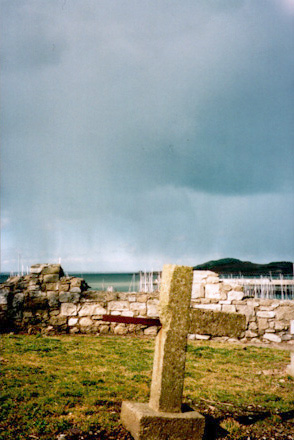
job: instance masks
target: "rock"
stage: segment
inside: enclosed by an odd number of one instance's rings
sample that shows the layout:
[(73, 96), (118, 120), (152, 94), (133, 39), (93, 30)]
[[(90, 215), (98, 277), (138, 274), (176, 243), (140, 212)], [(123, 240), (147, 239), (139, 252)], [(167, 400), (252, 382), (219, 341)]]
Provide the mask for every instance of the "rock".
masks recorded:
[(115, 292), (108, 292), (110, 291), (106, 292), (105, 297), (105, 299), (107, 302), (116, 301), (118, 297), (118, 294)]
[(233, 300), (238, 300), (236, 301), (242, 300), (244, 296), (244, 292), (243, 291), (233, 290), (229, 292), (228, 293), (227, 299), (232, 301)]
[(129, 317), (133, 317), (134, 316), (134, 312), (130, 310), (126, 310), (121, 312), (121, 316)]
[(216, 284), (206, 284), (205, 287), (205, 296), (206, 298), (221, 299), (220, 284), (218, 283)]
[(125, 324), (118, 324), (114, 329), (114, 334), (119, 335), (126, 335), (128, 332), (128, 330)]
[(49, 283), (45, 284), (45, 289), (48, 291), (58, 291), (59, 289), (59, 284), (57, 283)]
[(44, 283), (55, 283), (59, 281), (59, 275), (57, 274), (47, 274), (49, 275), (44, 275), (43, 278)]
[(78, 318), (76, 317), (70, 317), (68, 320), (68, 326), (75, 326), (78, 322)]
[(268, 328), (269, 326), (268, 320), (264, 318), (261, 318), (257, 320), (258, 326), (259, 331), (262, 331)]
[(54, 332), (54, 327), (51, 325), (49, 325), (49, 326), (45, 328), (44, 333), (45, 335), (49, 335), (54, 333), (55, 331)]
[(252, 307), (255, 308), (259, 307), (260, 305), (258, 301), (259, 300), (253, 299), (248, 299), (247, 301), (247, 305)]
[(276, 342), (277, 343), (281, 342), (281, 337), (273, 333), (265, 333), (263, 336), (263, 338), (272, 342)]
[(198, 304), (194, 306), (194, 308), (199, 309), (204, 309), (208, 310), (221, 311), (221, 305), (219, 304)]
[(130, 309), (134, 311), (138, 311), (138, 312), (142, 313), (146, 312), (146, 303), (135, 302), (130, 304)]
[(144, 329), (144, 335), (149, 336), (156, 336), (158, 332), (158, 327), (156, 326), (151, 326)]
[(79, 293), (69, 292), (61, 292), (59, 295), (59, 300), (60, 302), (77, 303), (79, 302), (80, 297)]
[(258, 329), (256, 322), (252, 321), (254, 322), (250, 322), (249, 326), (249, 330), (253, 330), (253, 331)]
[(10, 289), (8, 288), (2, 288), (0, 291), (0, 303), (1, 307), (3, 305), (7, 305), (8, 301), (8, 297), (10, 292)]
[(276, 309), (276, 312), (275, 310), (277, 320), (281, 321), (282, 320), (286, 320), (291, 321), (289, 320), (294, 320), (294, 307), (281, 305), (281, 306)]
[(223, 305), (222, 307), (222, 311), (224, 312), (231, 313), (235, 313), (236, 311), (236, 306), (234, 305)]
[(79, 328), (75, 326), (73, 328), (72, 326), (69, 330), (70, 335), (71, 334), (75, 334), (79, 333)]
[(33, 291), (28, 294), (25, 295), (24, 302), (24, 308), (30, 310), (43, 309), (48, 307), (48, 301), (46, 292), (37, 291)]
[(234, 283), (233, 288), (232, 290), (237, 291), (243, 292), (244, 290), (243, 286), (241, 285), (235, 284)]
[(84, 280), (81, 278), (74, 278), (70, 280), (71, 291), (74, 288), (81, 288), (82, 284)]
[(198, 281), (199, 280), (206, 280), (209, 276), (218, 277), (218, 274), (215, 272), (207, 270), (194, 270), (193, 273), (193, 283)]
[(47, 264), (35, 264), (37, 265), (32, 265), (30, 269), (30, 273), (33, 274), (41, 274), (42, 271), (46, 265)]
[(105, 334), (109, 333), (109, 325), (103, 324), (104, 325), (100, 325), (99, 328), (99, 333), (101, 334)]
[(248, 318), (254, 315), (255, 314), (255, 310), (254, 307), (247, 305), (237, 305), (236, 308), (237, 312), (238, 312), (247, 316)]
[(70, 299), (70, 293), (68, 292), (61, 292), (59, 295), (59, 301), (62, 303), (66, 303), (71, 302)]
[(110, 301), (108, 304), (108, 309), (111, 311), (120, 311), (124, 310), (129, 309), (129, 305), (128, 301)]
[(258, 334), (255, 332), (251, 330), (249, 330), (245, 332), (245, 337), (248, 338), (254, 338), (258, 337)]
[(273, 311), (258, 311), (257, 313), (257, 317), (262, 318), (274, 318), (276, 315), (277, 314)]
[(279, 331), (286, 330), (288, 329), (288, 325), (283, 321), (276, 321), (274, 324), (274, 326), (275, 330)]
[(70, 285), (67, 283), (62, 283), (64, 282), (58, 284), (58, 288), (59, 292), (65, 291), (64, 292), (70, 291), (69, 290)]
[(260, 306), (271, 306), (273, 302), (273, 300), (269, 299), (259, 299), (259, 302)]
[(66, 326), (67, 324), (67, 318), (63, 316), (57, 315), (59, 316), (51, 316), (50, 320), (49, 321), (52, 326)]
[(93, 325), (93, 321), (88, 317), (82, 317), (79, 322), (79, 325), (82, 327), (89, 327)]
[(63, 269), (62, 269), (60, 264), (51, 264), (49, 265), (45, 265), (41, 271), (42, 275), (53, 274), (54, 274), (58, 275), (58, 279), (59, 278), (64, 275)]
[(79, 287), (71, 287), (70, 290), (71, 293), (81, 293), (81, 288)]
[(281, 336), (282, 341), (290, 341), (292, 338), (292, 336), (288, 334), (284, 335)]
[(106, 309), (98, 305), (94, 304), (84, 304), (79, 311), (79, 316), (87, 316), (98, 315), (102, 315), (107, 313)]
[(217, 276), (213, 276), (209, 275), (207, 278), (206, 283), (211, 284), (218, 284), (219, 282), (219, 277)]
[(55, 308), (59, 307), (59, 302), (58, 298), (59, 298), (58, 292), (52, 291), (51, 292), (47, 291), (48, 304), (50, 308)]
[(63, 303), (62, 305), (61, 303), (60, 314), (63, 316), (76, 316), (77, 314), (77, 306), (71, 303)]
[(158, 306), (159, 300), (157, 299), (150, 299), (152, 300), (148, 300), (147, 305), (147, 316), (156, 318), (157, 316), (158, 318)]
[(196, 340), (207, 340), (211, 339), (211, 336), (209, 335), (204, 335), (196, 334), (195, 337)]
[(35, 282), (31, 283), (30, 282), (27, 288), (27, 291), (35, 291), (40, 289), (40, 284)]
[(233, 290), (231, 285), (227, 284), (221, 283), (221, 287), (220, 287), (222, 291), (227, 293), (232, 290)]

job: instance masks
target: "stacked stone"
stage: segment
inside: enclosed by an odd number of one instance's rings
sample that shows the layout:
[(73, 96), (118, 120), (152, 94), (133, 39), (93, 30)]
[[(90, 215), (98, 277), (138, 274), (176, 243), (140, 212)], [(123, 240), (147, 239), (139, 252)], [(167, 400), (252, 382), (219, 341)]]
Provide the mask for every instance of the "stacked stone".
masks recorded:
[(218, 311), (231, 312), (236, 312), (236, 308), (234, 306), (235, 301), (240, 301), (244, 298), (243, 288), (232, 280), (230, 280), (230, 284), (226, 283), (220, 281), (218, 274), (210, 271), (194, 271), (193, 276), (192, 297), (192, 304), (202, 304), (196, 307), (200, 308)]
[[(217, 312), (236, 313), (241, 314), (246, 316), (246, 329), (243, 340), (254, 342), (274, 342), (278, 343), (283, 342), (294, 343), (293, 336), (290, 331), (290, 323), (294, 318), (294, 302), (290, 301), (250, 298), (245, 297), (242, 286), (238, 285), (233, 279), (221, 281), (216, 273), (209, 271), (194, 271), (191, 306), (197, 309), (212, 310)], [(189, 337), (200, 339), (209, 339), (211, 335), (200, 335), (196, 334)]]
[(67, 326), (67, 322), (58, 320), (59, 310), (61, 304), (66, 301), (79, 302), (81, 294), (88, 287), (84, 280), (77, 278), (64, 276), (64, 273), (60, 265), (39, 264), (31, 267), (30, 275), (22, 276), (10, 277), (5, 283), (0, 286), (0, 324), (3, 329), (12, 329), (25, 330), (30, 332), (43, 330), (53, 322), (57, 330), (66, 330)]
[(124, 335), (131, 333), (150, 335), (157, 335), (157, 327), (149, 327), (136, 324), (108, 323), (102, 320), (104, 314), (118, 315), (126, 317), (157, 317), (158, 292), (146, 294), (142, 293), (106, 292), (88, 291), (84, 296), (79, 304), (75, 304), (65, 303), (61, 305), (60, 316), (68, 319), (69, 333), (97, 333), (104, 334), (111, 333), (119, 335)]
[(99, 333), (103, 334), (110, 333), (121, 335), (132, 333), (151, 335), (156, 335), (158, 327), (149, 327), (140, 325), (108, 323), (102, 320), (103, 314), (110, 314), (134, 317), (138, 316), (145, 317), (157, 317), (158, 292), (148, 294), (142, 293), (103, 292), (89, 291), (86, 282), (81, 278), (65, 276), (60, 265), (39, 264), (31, 267), (30, 274), (25, 276), (12, 277), (0, 286), (0, 326), (2, 330), (16, 330), (29, 332), (58, 333)]
[[(153, 336), (157, 334), (157, 327), (148, 327), (140, 325), (130, 324), (107, 323), (102, 320), (103, 314), (122, 315), (121, 316), (158, 318), (158, 292), (148, 293), (103, 292), (89, 291), (86, 282), (80, 278), (65, 276), (60, 265), (41, 264), (32, 266), (30, 275), (9, 278), (4, 284), (0, 285), (0, 329), (16, 329), (29, 332), (36, 331), (51, 333), (112, 333), (120, 335), (135, 333)], [(244, 297), (242, 287), (232, 280), (221, 281), (216, 273), (209, 271), (194, 271), (191, 305), (194, 311), (198, 310), (197, 319), (197, 327), (190, 332), (190, 339), (200, 339), (221, 338), (225, 340), (238, 340), (274, 343), (284, 342), (294, 345), (294, 329), (290, 332), (290, 324), (294, 319), (294, 301), (288, 301), (248, 298)], [(235, 332), (234, 327), (242, 328), (242, 332)], [(246, 318), (244, 326), (240, 315)]]

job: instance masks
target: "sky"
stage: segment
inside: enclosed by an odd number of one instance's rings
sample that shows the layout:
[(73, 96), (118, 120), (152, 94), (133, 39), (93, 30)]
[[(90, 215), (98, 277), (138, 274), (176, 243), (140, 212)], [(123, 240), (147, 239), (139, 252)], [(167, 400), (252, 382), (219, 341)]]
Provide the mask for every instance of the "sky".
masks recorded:
[(113, 272), (161, 269), (164, 263), (195, 265), (209, 260), (230, 257), (261, 263), (294, 260), (294, 0), (42, 0), (0, 0), (1, 28), (0, 50), (1, 64), (1, 272), (8, 272), (37, 263), (60, 262), (66, 271), (89, 272)]

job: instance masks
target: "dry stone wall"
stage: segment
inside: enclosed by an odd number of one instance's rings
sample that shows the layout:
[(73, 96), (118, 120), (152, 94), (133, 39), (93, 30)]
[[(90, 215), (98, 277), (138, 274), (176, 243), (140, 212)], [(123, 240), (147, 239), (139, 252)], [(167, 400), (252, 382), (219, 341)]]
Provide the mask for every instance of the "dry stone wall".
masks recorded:
[[(233, 314), (241, 314), (246, 316), (246, 329), (242, 338), (245, 341), (256, 341), (294, 344), (294, 301), (287, 301), (266, 299), (246, 298), (242, 286), (232, 279), (224, 281), (221, 281), (216, 273), (209, 271), (194, 271), (193, 283), (191, 299), (191, 305), (193, 309), (211, 310), (215, 312), (223, 312)], [(196, 335), (190, 336), (197, 338), (211, 338), (209, 334)]]
[[(4, 284), (0, 285), (0, 325), (3, 331), (41, 332), (45, 334), (64, 333), (79, 334), (77, 333), (106, 334), (111, 333), (120, 335), (133, 334), (153, 336), (157, 334), (158, 328), (133, 324), (111, 323), (101, 320), (104, 314), (158, 318), (158, 310), (159, 296), (158, 292), (148, 293), (134, 293), (91, 291), (83, 279), (65, 276), (60, 265), (41, 264), (32, 266), (30, 275), (9, 278)], [(288, 301), (245, 298), (242, 288), (231, 280), (224, 282), (220, 280), (217, 274), (209, 271), (194, 271), (191, 305), (192, 309), (199, 310), (197, 314), (197, 325), (193, 327), (198, 332), (190, 334), (190, 339), (205, 339), (216, 338), (274, 343), (283, 342), (294, 345), (294, 301)], [(236, 313), (246, 318), (244, 329), (224, 337), (224, 331), (217, 332), (217, 322), (225, 322), (231, 329), (240, 319), (236, 320)]]
[(158, 292), (153, 294), (90, 291), (85, 281), (80, 278), (65, 276), (60, 265), (39, 264), (31, 267), (31, 274), (24, 276), (11, 277), (0, 286), (0, 325), (3, 331), (23, 331), (31, 333), (40, 332), (48, 334), (53, 333), (99, 333), (103, 334), (110, 333), (119, 334), (136, 333), (148, 335), (156, 335), (158, 327), (148, 327), (140, 325), (132, 325), (109, 323), (102, 320), (102, 315), (107, 314), (127, 316), (146, 316), (157, 317)]

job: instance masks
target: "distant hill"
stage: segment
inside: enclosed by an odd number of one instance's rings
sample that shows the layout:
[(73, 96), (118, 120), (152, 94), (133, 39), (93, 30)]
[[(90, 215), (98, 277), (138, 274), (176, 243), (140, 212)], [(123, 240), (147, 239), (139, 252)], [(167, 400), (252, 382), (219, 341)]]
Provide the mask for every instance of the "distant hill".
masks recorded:
[(293, 263), (284, 261), (278, 262), (273, 262), (266, 264), (258, 264), (247, 261), (242, 261), (238, 259), (230, 258), (224, 258), (224, 259), (208, 261), (208, 262), (195, 266), (194, 269), (203, 270), (210, 270), (216, 272), (220, 274), (226, 274), (239, 275), (240, 273), (245, 276), (253, 276), (268, 275), (271, 273), (272, 276), (280, 276), (281, 273), (284, 276), (288, 275), (293, 275)]

